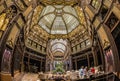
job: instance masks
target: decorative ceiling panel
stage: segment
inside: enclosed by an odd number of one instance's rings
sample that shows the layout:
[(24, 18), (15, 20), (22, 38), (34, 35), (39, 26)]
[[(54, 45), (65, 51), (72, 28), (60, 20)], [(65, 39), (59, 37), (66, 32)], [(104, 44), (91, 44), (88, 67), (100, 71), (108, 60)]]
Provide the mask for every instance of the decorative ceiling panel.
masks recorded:
[(57, 3), (57, 5), (61, 4), (68, 5), (72, 5), (76, 4), (77, 0), (40, 0), (40, 2), (46, 5), (56, 5)]
[(49, 5), (50, 6), (47, 6), (43, 9), (40, 17), (41, 17), (49, 13), (54, 12), (55, 8), (54, 7)]

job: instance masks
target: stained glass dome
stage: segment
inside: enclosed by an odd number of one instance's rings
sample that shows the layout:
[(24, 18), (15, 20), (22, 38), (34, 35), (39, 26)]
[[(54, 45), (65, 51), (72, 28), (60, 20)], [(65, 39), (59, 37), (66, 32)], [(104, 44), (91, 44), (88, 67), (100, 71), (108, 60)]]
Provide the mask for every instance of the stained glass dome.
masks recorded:
[(40, 26), (41, 27), (50, 34), (67, 34), (69, 33), (79, 25), (79, 18), (74, 7), (68, 6), (59, 5), (55, 5), (51, 6), (53, 5), (49, 5), (44, 8), (43, 9), (40, 15), (39, 23), (38, 23)]

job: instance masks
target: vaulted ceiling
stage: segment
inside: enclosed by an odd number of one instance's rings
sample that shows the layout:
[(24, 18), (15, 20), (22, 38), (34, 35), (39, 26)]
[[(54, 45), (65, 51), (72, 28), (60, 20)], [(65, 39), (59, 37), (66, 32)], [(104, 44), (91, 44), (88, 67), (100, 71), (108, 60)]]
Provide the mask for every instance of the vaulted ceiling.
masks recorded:
[(80, 23), (79, 20), (78, 16), (76, 12), (75, 8), (74, 8), (70, 6), (59, 5), (55, 5), (51, 6), (53, 5), (49, 5), (44, 8), (43, 9), (40, 15), (39, 23), (38, 24), (46, 31), (50, 34), (67, 34), (77, 27), (79, 24)]
[[(83, 6), (78, 3), (82, 2), (83, 4), (87, 4), (89, 0), (85, 1), (87, 0), (41, 0), (28, 17), (31, 17), (31, 22), (30, 20), (28, 26), (29, 28), (28, 37), (34, 40), (40, 41), (44, 41), (46, 42), (46, 46), (48, 49), (48, 53), (53, 55), (51, 57), (53, 58), (57, 56), (65, 58), (66, 55), (69, 54), (70, 50), (67, 50), (71, 47), (67, 47), (68, 45), (69, 44), (64, 44), (65, 41), (62, 41), (67, 39), (67, 43), (69, 41), (71, 44), (78, 40), (81, 41), (81, 39), (85, 40), (83, 39), (89, 38), (90, 34), (89, 35), (89, 30), (87, 22), (87, 18), (88, 18), (86, 13), (84, 13), (84, 6), (86, 5)], [(47, 45), (49, 42), (53, 42), (56, 41), (56, 43), (55, 44), (51, 44)]]
[[(67, 57), (65, 56), (70, 53), (70, 49), (81, 42), (81, 40), (83, 41), (89, 38), (90, 34), (89, 32), (90, 32), (88, 24), (89, 17), (87, 15), (84, 10), (85, 6), (89, 3), (90, 0), (20, 0), (13, 2), (12, 0), (7, 0), (6, 3), (8, 5), (14, 4), (15, 2), (15, 6), (17, 6), (17, 9), (24, 15), (26, 22), (24, 28), (24, 36), (26, 42), (29, 39), (33, 41), (41, 47), (41, 46), (45, 49), (41, 49), (43, 50), (49, 48), (49, 53), (52, 53), (52, 56), (62, 56), (63, 58)], [(55, 41), (57, 42), (53, 44), (50, 44), (50, 46), (48, 46), (48, 43), (50, 43), (54, 42)], [(4, 0), (0, 1), (4, 4)], [(19, 22), (21, 22), (22, 23), (20, 19)], [(71, 45), (71, 46), (68, 45), (72, 44)]]
[[(86, 19), (85, 18), (85, 13), (83, 11), (82, 6), (81, 8), (78, 4), (77, 5), (75, 0), (64, 0), (66, 1), (62, 0), (59, 1), (55, 0), (41, 0), (41, 5), (39, 5), (34, 9), (33, 14), (32, 21), (30, 22), (32, 22), (30, 26), (31, 30), (29, 33), (33, 32), (31, 31), (34, 31), (37, 36), (41, 35), (42, 38), (46, 40), (49, 38), (69, 38), (70, 40), (75, 39), (73, 38), (77, 35), (82, 35), (80, 34), (84, 35), (84, 33), (86, 34), (88, 30), (87, 27), (86, 23), (87, 23)], [(72, 5), (76, 4), (75, 5), (75, 6)]]

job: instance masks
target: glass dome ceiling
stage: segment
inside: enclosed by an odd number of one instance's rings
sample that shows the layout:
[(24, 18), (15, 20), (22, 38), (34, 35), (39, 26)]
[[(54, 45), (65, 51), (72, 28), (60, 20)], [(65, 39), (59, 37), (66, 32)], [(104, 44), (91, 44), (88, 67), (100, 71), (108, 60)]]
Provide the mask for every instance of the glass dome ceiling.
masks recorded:
[(51, 5), (49, 5), (44, 8), (43, 9), (40, 15), (40, 19), (39, 19), (38, 23), (40, 26), (41, 27), (50, 34), (67, 34), (69, 33), (74, 29), (79, 26), (80, 22), (79, 24), (79, 18), (77, 13), (76, 12), (75, 8), (70, 6), (56, 5), (51, 6), (53, 5)]

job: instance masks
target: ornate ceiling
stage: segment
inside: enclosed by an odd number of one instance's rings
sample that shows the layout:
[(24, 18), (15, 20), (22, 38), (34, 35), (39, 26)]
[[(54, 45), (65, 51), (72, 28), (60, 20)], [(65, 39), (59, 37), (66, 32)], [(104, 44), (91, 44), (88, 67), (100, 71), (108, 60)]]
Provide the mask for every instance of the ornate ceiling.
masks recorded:
[[(38, 43), (43, 46), (46, 47), (48, 56), (53, 59), (56, 59), (56, 57), (59, 57), (59, 59), (64, 59), (68, 57), (71, 50), (70, 50), (71, 48), (72, 47), (78, 44), (86, 39), (88, 39), (88, 33), (89, 35), (88, 29), (86, 13), (84, 13), (84, 8), (82, 8), (86, 5), (82, 6), (81, 5), (83, 2), (84, 4), (89, 1), (87, 0), (41, 0), (35, 3), (38, 3), (35, 5), (34, 6), (28, 16), (27, 16), (28, 18), (26, 30), (26, 36), (30, 39), (37, 42)], [(32, 1), (32, 0), (29, 1), (25, 3), (34, 4), (34, 1), (38, 1), (36, 0)], [(29, 12), (29, 9), (28, 10)], [(71, 46), (70, 45), (71, 43)]]
[(38, 24), (46, 31), (50, 34), (67, 34), (69, 33), (79, 25), (79, 19), (77, 14), (75, 8), (71, 7), (71, 6), (55, 5), (53, 6), (49, 5), (44, 8), (43, 9), (40, 16), (39, 22)]
[(77, 3), (79, 1), (77, 0), (43, 0), (39, 1), (46, 5), (57, 5), (55, 4), (59, 5), (63, 4), (64, 5), (73, 5)]
[[(39, 6), (36, 7), (33, 13), (32, 23), (30, 27), (31, 30), (34, 30), (34, 28), (39, 27), (36, 31), (38, 35), (41, 35), (45, 40), (49, 38), (69, 38), (74, 37), (74, 35), (81, 33), (83, 33), (87, 30), (86, 23), (83, 11), (81, 7), (77, 6), (73, 7), (69, 5), (65, 6), (66, 5), (48, 5), (45, 7), (39, 5)], [(41, 31), (38, 31), (39, 30)]]
[[(86, 34), (88, 29), (87, 28), (85, 15), (83, 11), (83, 9), (80, 4), (86, 4), (91, 0), (39, 0), (41, 1), (33, 0), (27, 0), (27, 2), (25, 2), (27, 5), (32, 4), (34, 4), (34, 8), (31, 12), (28, 17), (30, 16), (31, 17), (31, 21), (28, 21), (28, 27), (29, 27), (27, 31), (27, 36), (26, 38), (30, 36), (33, 39), (35, 39), (39, 41), (42, 39), (47, 42), (48, 40), (52, 38), (53, 39), (61, 39), (61, 38), (65, 39), (67, 38), (71, 40), (75, 39), (78, 36), (79, 38)], [(37, 4), (34, 3), (36, 2)], [(81, 36), (78, 35), (83, 35)], [(28, 10), (29, 12), (29, 9)]]
[[(25, 25), (25, 36), (26, 40), (28, 38), (34, 41), (40, 45), (46, 48), (49, 42), (49, 40), (52, 40), (50, 45), (49, 54), (50, 52), (53, 56), (61, 56), (65, 57), (68, 53), (68, 49), (70, 49), (70, 46), (65, 42), (69, 43), (70, 42), (73, 47), (74, 46), (76, 45), (72, 45), (73, 44), (77, 44), (81, 42), (81, 38), (82, 39), (83, 39), (88, 36), (87, 20), (85, 15), (83, 6), (81, 6), (82, 3), (87, 4), (85, 3), (91, 0), (19, 0), (15, 0), (16, 6), (18, 6), (18, 9), (22, 12), (24, 16), (27, 21)], [(6, 0), (6, 5), (9, 5), (15, 3), (11, 0)], [(75, 41), (80, 41), (80, 42), (75, 43), (77, 42)], [(57, 43), (52, 43), (55, 41)], [(1, 1), (4, 2), (4, 0)]]
[[(74, 41), (80, 41), (81, 43), (81, 39), (86, 39), (88, 36), (88, 32), (89, 34), (87, 27), (87, 23), (85, 15), (87, 15), (84, 12), (82, 7), (78, 4), (77, 5), (75, 0), (41, 0), (39, 5), (37, 5), (31, 14), (31, 16), (30, 16), (32, 19), (28, 25), (30, 29), (29, 33), (29, 37), (39, 42), (40, 44), (40, 41), (44, 41), (44, 44), (45, 42), (47, 46), (46, 46), (48, 50), (46, 51), (49, 53), (47, 53), (53, 60), (55, 56), (56, 57), (59, 57), (66, 58), (67, 54), (69, 54), (70, 50), (69, 50), (70, 48), (68, 44), (68, 42), (71, 42), (71, 45), (75, 43), (76, 44), (78, 44)], [(85, 0), (81, 0), (83, 1)]]

